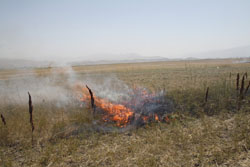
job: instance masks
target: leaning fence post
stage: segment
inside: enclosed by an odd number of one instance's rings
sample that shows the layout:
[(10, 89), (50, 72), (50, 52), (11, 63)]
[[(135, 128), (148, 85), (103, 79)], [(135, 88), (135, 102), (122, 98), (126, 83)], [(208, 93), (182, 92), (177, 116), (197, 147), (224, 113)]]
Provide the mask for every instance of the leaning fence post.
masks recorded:
[(6, 126), (6, 122), (4, 117), (1, 113), (1, 119), (4, 125)]
[(91, 97), (91, 106), (94, 112), (95, 115), (95, 107), (94, 100), (95, 102), (92, 90), (86, 85), (86, 87), (88, 90)]

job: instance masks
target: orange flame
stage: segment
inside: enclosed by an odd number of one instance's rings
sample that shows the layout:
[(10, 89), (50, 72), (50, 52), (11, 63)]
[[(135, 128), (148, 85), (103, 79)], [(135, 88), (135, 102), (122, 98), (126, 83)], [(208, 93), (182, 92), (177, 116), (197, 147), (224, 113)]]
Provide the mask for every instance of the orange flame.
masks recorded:
[[(98, 97), (94, 95), (95, 103), (96, 106), (100, 108), (107, 113), (104, 117), (103, 115), (103, 120), (106, 121), (110, 120), (116, 122), (116, 125), (120, 127), (122, 127), (126, 126), (132, 116), (133, 116), (134, 112), (130, 109), (121, 104), (114, 104)], [(89, 96), (87, 88), (82, 87), (82, 89), (83, 97), (79, 100), (84, 101), (86, 101), (90, 99), (90, 94)]]
[[(126, 105), (112, 103), (105, 99), (103, 99), (94, 95), (93, 94), (95, 106), (103, 110), (106, 114), (103, 115), (102, 119), (107, 122), (110, 121), (115, 122), (117, 127), (124, 127), (130, 122), (132, 117), (135, 119), (142, 118), (143, 122), (146, 123), (152, 121), (152, 120), (157, 121), (162, 121), (169, 122), (170, 120), (167, 116), (163, 119), (156, 114), (144, 116), (136, 115), (136, 114), (132, 109), (125, 106)], [(87, 88), (80, 86), (80, 83), (76, 85), (77, 90), (80, 90), (81, 94), (80, 93), (79, 99), (84, 102), (90, 103), (90, 101), (91, 97)], [(154, 96), (155, 94), (156, 93), (148, 94), (147, 90), (142, 90), (140, 95), (142, 98), (147, 99)]]
[(165, 118), (166, 123), (167, 122), (169, 122), (170, 121), (167, 115)]
[(142, 118), (144, 122), (147, 122), (149, 118), (149, 116), (143, 116)]
[(159, 118), (157, 114), (155, 114), (155, 121), (159, 121)]

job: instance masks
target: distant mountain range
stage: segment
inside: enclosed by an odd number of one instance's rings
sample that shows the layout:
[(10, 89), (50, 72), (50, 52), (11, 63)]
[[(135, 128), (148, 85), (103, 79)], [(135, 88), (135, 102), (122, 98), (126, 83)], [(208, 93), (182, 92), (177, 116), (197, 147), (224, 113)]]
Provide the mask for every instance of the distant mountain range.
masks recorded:
[(205, 59), (211, 59), (238, 58), (246, 58), (246, 57), (250, 58), (250, 46), (243, 46), (245, 47), (240, 47), (222, 50), (212, 51), (200, 53), (198, 53), (186, 55), (187, 57), (183, 59), (170, 59), (163, 57), (158, 56), (150, 57), (145, 57), (134, 53), (126, 54), (101, 54), (88, 56), (86, 59), (86, 56), (82, 57), (78, 57), (77, 59), (70, 61), (62, 63), (62, 62), (40, 61), (26, 60), (18, 59), (14, 59), (0, 58), (0, 69), (24, 68), (42, 67), (55, 66), (69, 65), (73, 66), (82, 65), (107, 64), (128, 63), (147, 62), (170, 61), (190, 60)]
[(209, 58), (237, 58), (250, 57), (250, 46), (243, 46), (241, 47), (237, 47), (228, 49), (212, 51), (205, 52), (192, 54), (191, 54), (187, 56), (195, 57), (199, 57), (200, 59)]

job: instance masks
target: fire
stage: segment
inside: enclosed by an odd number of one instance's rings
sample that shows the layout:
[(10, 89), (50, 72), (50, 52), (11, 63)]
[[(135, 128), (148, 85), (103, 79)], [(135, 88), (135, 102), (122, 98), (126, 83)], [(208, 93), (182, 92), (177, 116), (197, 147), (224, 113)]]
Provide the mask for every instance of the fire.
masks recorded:
[[(116, 122), (116, 125), (120, 127), (123, 127), (131, 120), (129, 119), (133, 117), (134, 112), (130, 109), (121, 104), (114, 104), (106, 100), (100, 98), (94, 95), (95, 102), (95, 106), (101, 108), (102, 110), (106, 112), (107, 113), (103, 116), (103, 120), (106, 121), (112, 121)], [(82, 91), (83, 95), (81, 99), (81, 101), (86, 101), (90, 99), (91, 98), (88, 92), (87, 88), (82, 88)]]
[[(148, 93), (145, 89), (139, 90), (133, 88), (134, 94), (131, 94), (131, 99), (128, 101), (124, 101), (120, 104), (113, 103), (106, 99), (101, 98), (95, 95), (88, 87), (84, 87), (77, 85), (76, 89), (80, 90), (80, 100), (88, 104), (92, 104), (94, 98), (94, 109), (102, 114), (102, 120), (106, 122), (111, 122), (115, 123), (119, 127), (124, 127), (133, 121), (137, 121), (142, 123), (148, 123), (153, 121), (158, 122), (169, 122), (169, 118), (164, 116), (163, 116), (162, 112), (154, 112), (158, 111), (166, 110), (160, 106), (161, 104), (158, 97), (156, 93)], [(153, 106), (154, 108), (149, 108)], [(156, 105), (156, 109), (155, 107), (154, 105)], [(91, 97), (92, 94), (92, 99)]]
[(143, 116), (142, 118), (144, 122), (147, 122), (149, 118), (149, 116)]
[(155, 114), (155, 121), (159, 121), (159, 118), (157, 114)]
[(167, 115), (165, 118), (166, 123), (167, 122), (169, 122), (169, 119)]

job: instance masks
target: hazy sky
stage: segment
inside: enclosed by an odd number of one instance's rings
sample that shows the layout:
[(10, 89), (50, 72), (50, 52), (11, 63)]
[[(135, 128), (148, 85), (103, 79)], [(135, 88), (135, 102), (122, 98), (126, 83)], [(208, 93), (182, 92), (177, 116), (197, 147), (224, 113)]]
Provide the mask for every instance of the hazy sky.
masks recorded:
[(43, 60), (74, 59), (76, 58), (91, 59), (96, 55), (110, 55), (134, 53), (144, 56), (162, 56), (170, 58), (180, 57), (192, 53), (223, 49), (241, 46), (250, 45), (250, 0), (144, 0), (50, 0), (0, 0), (0, 57)]

